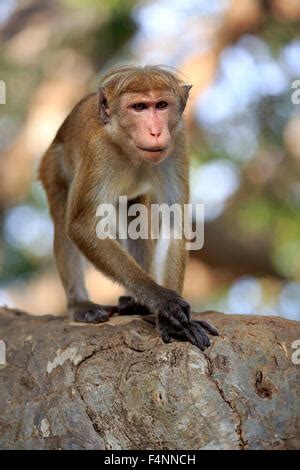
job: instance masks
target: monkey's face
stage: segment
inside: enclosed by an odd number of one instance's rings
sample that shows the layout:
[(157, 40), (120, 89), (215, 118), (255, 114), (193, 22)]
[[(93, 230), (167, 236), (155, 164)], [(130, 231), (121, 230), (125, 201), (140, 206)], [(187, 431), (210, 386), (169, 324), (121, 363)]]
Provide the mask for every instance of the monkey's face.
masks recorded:
[[(154, 164), (158, 164), (172, 152), (174, 136), (180, 118), (179, 107), (177, 100), (172, 92), (166, 91), (151, 91), (140, 93), (126, 93), (121, 96), (116, 110), (112, 109), (111, 115), (113, 127), (118, 127), (118, 135), (120, 138), (120, 132), (124, 136), (122, 148), (130, 154)], [(112, 118), (117, 113), (117, 120)]]

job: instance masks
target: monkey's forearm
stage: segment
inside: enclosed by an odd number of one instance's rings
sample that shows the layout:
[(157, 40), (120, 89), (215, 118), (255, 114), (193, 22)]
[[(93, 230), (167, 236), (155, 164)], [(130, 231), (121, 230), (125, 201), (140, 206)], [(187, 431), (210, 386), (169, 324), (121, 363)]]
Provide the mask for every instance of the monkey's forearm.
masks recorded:
[(134, 260), (115, 240), (109, 239), (102, 240), (97, 238), (96, 231), (94, 225), (88, 224), (86, 220), (82, 220), (75, 222), (69, 224), (68, 235), (96, 268), (105, 274), (121, 284), (133, 294), (136, 300), (149, 308), (151, 312), (161, 315), (169, 320), (174, 326), (179, 328), (188, 323), (190, 316), (190, 306), (178, 293), (157, 284)]
[(182, 293), (184, 278), (185, 271), (187, 259), (187, 251), (185, 248), (185, 239), (172, 239), (170, 242), (164, 273), (163, 280), (163, 285), (168, 288), (174, 290), (180, 294)]
[(89, 225), (87, 221), (82, 221), (77, 224), (71, 222), (68, 229), (68, 234), (73, 241), (92, 264), (101, 272), (119, 283), (131, 292), (142, 303), (147, 301), (149, 297), (149, 291), (154, 292), (159, 286), (155, 282), (123, 248), (114, 239), (98, 239), (95, 228)]

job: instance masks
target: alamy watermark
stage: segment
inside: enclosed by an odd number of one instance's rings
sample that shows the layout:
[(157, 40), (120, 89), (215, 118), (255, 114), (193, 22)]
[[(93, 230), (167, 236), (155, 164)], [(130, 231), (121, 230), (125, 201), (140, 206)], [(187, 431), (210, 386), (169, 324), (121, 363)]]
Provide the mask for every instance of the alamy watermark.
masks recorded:
[(96, 227), (96, 234), (99, 239), (112, 239), (125, 240), (129, 239), (133, 240), (142, 239), (185, 240), (185, 248), (188, 250), (198, 250), (202, 248), (204, 243), (204, 204), (179, 204), (175, 203), (171, 205), (154, 203), (149, 206), (139, 203), (128, 205), (128, 200), (127, 196), (119, 196), (119, 200), (117, 205), (107, 203), (98, 205), (96, 215), (100, 219)]
[(0, 104), (6, 104), (6, 85), (4, 81), (2, 80), (0, 80)]
[(294, 365), (299, 365), (300, 363), (300, 339), (293, 341), (292, 346), (291, 344), (292, 349), (295, 349), (291, 356), (291, 360)]
[(292, 91), (291, 100), (294, 105), (300, 104), (300, 79), (299, 79), (292, 81), (291, 87), (296, 90), (293, 93)]
[(0, 340), (0, 366), (2, 365), (6, 365), (6, 345), (4, 341), (2, 340)]

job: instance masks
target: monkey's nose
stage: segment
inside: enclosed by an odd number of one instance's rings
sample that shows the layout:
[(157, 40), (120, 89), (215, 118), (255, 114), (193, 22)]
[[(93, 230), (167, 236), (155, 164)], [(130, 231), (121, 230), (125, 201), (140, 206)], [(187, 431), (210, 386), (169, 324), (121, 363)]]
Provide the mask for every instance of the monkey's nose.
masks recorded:
[(152, 137), (159, 138), (161, 134), (161, 131), (150, 131), (150, 134)]

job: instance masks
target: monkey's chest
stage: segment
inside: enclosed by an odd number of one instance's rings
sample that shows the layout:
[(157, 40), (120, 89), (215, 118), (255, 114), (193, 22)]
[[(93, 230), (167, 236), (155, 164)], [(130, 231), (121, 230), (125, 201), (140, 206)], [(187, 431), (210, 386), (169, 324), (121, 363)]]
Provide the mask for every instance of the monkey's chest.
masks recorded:
[(116, 179), (111, 175), (107, 178), (99, 186), (99, 191), (98, 198), (100, 202), (104, 201), (110, 203), (117, 204), (120, 196), (126, 196), (129, 200), (137, 198), (137, 197), (150, 191), (152, 187), (151, 182), (152, 181), (136, 176), (128, 178), (125, 172), (123, 176)]
[(127, 194), (128, 199), (134, 199), (150, 191), (151, 187), (151, 185), (149, 181), (142, 181), (137, 179), (137, 180), (133, 182), (133, 184), (128, 187), (126, 196)]

